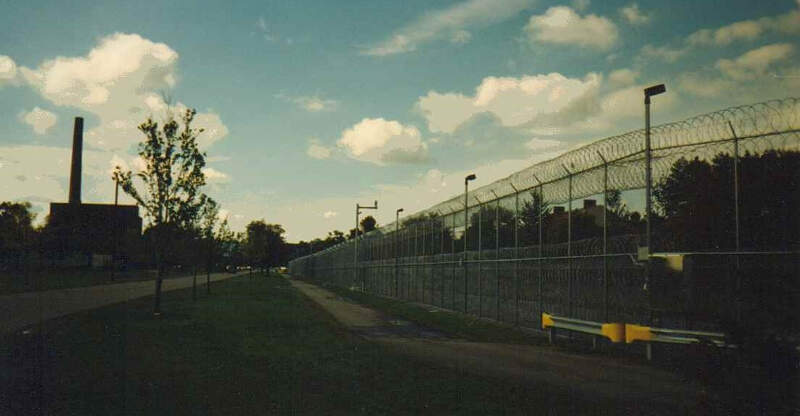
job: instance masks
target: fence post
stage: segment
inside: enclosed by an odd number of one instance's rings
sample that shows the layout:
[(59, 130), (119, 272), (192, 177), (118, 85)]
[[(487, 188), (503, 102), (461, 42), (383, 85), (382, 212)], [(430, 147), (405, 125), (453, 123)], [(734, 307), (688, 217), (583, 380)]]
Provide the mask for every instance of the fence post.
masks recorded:
[(603, 281), (604, 293), (603, 297), (604, 319), (605, 323), (609, 321), (609, 314), (608, 295), (609, 289), (608, 274), (607, 241), (607, 209), (608, 187), (608, 163), (604, 156), (597, 150), (598, 155), (603, 162), (604, 171), (603, 188), (603, 270)]
[[(417, 253), (417, 230), (419, 223), (414, 223), (414, 262), (411, 266), (411, 272), (412, 280), (414, 283), (414, 293), (413, 300), (419, 300), (419, 286), (417, 283), (417, 263), (419, 263), (419, 253)], [(411, 300), (412, 296), (408, 298)]]
[[(440, 274), (440, 306), (444, 308), (444, 264), (440, 260)], [(439, 254), (440, 259), (444, 259), (444, 241), (446, 222), (443, 214), (441, 214), (441, 231), (442, 229), (440, 244), (441, 242), (440, 256)]]
[(476, 195), (474, 197), (478, 203), (478, 269), (478, 276), (479, 298), (479, 312), (478, 316), (482, 318), (482, 300), (483, 296), (482, 273), (482, 215), (483, 207), (481, 202)]
[(515, 325), (519, 326), (519, 308), (520, 290), (519, 267), (519, 248), (518, 229), (519, 217), (518, 219), (519, 211), (519, 192), (515, 186), (509, 180), (509, 184), (514, 189), (515, 193), (514, 229), (514, 271), (515, 305)]
[(468, 312), (468, 268), (467, 264), (468, 236), (468, 195), (465, 191), (464, 210), (464, 231), (462, 235), (462, 238), (464, 242), (462, 259), (463, 263), (463, 276), (464, 280), (463, 284), (464, 288), (464, 313), (467, 314)]
[(455, 304), (456, 300), (455, 280), (456, 270), (457, 265), (455, 261), (455, 226), (456, 212), (451, 209), (451, 214), (452, 218), (451, 223), (451, 230), (452, 234), (451, 241), (451, 261), (452, 265), (451, 276), (451, 308), (454, 312), (457, 309)]
[(538, 210), (538, 289), (539, 311), (538, 315), (540, 320), (543, 313), (544, 313), (543, 298), (543, 275), (542, 266), (543, 258), (542, 260), (543, 253), (542, 226), (543, 194), (542, 183), (536, 175), (532, 175), (538, 184), (538, 195), (539, 193), (537, 212)]
[(421, 263), (422, 273), (422, 294), (420, 297), (420, 302), (425, 303), (425, 219), (423, 216), (422, 221), (422, 255), (417, 263)]
[(567, 274), (567, 282), (568, 288), (567, 292), (568, 300), (568, 317), (574, 317), (573, 313), (572, 274), (571, 244), (572, 234), (572, 225), (571, 221), (572, 213), (572, 175), (565, 165), (564, 168), (568, 175), (568, 224), (567, 259), (568, 263)]
[(496, 320), (500, 322), (500, 286), (499, 263), (499, 230), (500, 226), (499, 219), (499, 205), (500, 199), (492, 189), (491, 191), (495, 198), (496, 203), (495, 212), (495, 249), (495, 278), (496, 288), (495, 292), (496, 310)]

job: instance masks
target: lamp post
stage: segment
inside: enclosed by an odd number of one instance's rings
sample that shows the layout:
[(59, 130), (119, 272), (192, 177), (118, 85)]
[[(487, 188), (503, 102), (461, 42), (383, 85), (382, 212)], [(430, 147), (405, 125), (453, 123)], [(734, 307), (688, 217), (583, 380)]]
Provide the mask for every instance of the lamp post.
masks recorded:
[[(645, 119), (645, 146), (646, 168), (646, 242), (645, 253), (647, 258), (644, 288), (647, 292), (651, 278), (652, 268), (649, 261), (651, 252), (651, 233), (652, 211), (651, 201), (652, 185), (652, 171), (651, 162), (652, 158), (650, 130), (650, 107), (651, 101), (650, 97), (656, 95), (666, 92), (665, 84), (659, 84), (644, 89)], [(646, 345), (646, 356), (649, 362), (652, 358), (652, 345), (648, 342)], [(649, 322), (653, 325), (652, 307)]]
[(354, 278), (353, 285), (355, 285), (358, 280), (358, 250), (359, 218), (361, 209), (376, 209), (377, 211), (378, 206), (377, 199), (372, 206), (362, 206), (357, 203), (356, 208), (355, 228), (354, 233)]
[(464, 242), (463, 265), (464, 287), (464, 312), (467, 313), (468, 309), (468, 288), (467, 284), (468, 280), (467, 265), (467, 237), (468, 215), (468, 182), (476, 179), (476, 174), (470, 174), (465, 177), (464, 182), (465, 189), (464, 198), (464, 227), (463, 238)]
[(399, 252), (398, 247), (399, 227), (399, 214), (404, 211), (402, 207), (396, 210), (396, 227), (394, 239), (394, 251), (395, 265), (394, 269), (395, 291), (395, 297), (400, 297), (398, 296), (399, 290), (398, 272)]
[(651, 162), (652, 158), (651, 149), (650, 124), (650, 107), (651, 101), (650, 97), (656, 95), (666, 92), (665, 84), (659, 84), (644, 89), (645, 119), (645, 146), (646, 168), (646, 252), (648, 259), (651, 252), (651, 226), (652, 208), (651, 204), (652, 182), (652, 171)]

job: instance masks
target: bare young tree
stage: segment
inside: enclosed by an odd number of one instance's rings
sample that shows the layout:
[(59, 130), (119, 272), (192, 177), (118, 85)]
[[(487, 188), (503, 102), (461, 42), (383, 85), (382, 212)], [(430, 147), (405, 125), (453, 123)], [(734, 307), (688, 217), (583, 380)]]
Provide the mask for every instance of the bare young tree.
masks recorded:
[(127, 194), (134, 198), (143, 209), (153, 231), (153, 235), (157, 269), (155, 292), (154, 314), (160, 315), (161, 288), (164, 274), (165, 261), (171, 250), (171, 235), (178, 230), (192, 228), (207, 198), (201, 197), (200, 188), (206, 184), (202, 169), (205, 165), (205, 153), (198, 150), (197, 137), (203, 130), (190, 127), (197, 111), (188, 108), (181, 116), (180, 123), (172, 114), (168, 114), (167, 119), (160, 125), (150, 117), (137, 128), (146, 136), (139, 146), (138, 154), (145, 164), (145, 168), (135, 174), (143, 184), (143, 190), (138, 189), (134, 183), (132, 171), (123, 171), (118, 165), (114, 170), (113, 177)]

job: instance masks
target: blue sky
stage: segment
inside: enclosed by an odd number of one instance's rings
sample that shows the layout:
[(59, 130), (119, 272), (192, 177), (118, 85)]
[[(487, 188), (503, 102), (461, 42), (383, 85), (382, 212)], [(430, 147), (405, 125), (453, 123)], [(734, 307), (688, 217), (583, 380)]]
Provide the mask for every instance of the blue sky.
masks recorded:
[(283, 224), (291, 241), (322, 236), (329, 230), (352, 228), (354, 204), (379, 200), (378, 223), (390, 223), (398, 206), (411, 213), (459, 193), (464, 173), (477, 172), (477, 187), (587, 142), (642, 127), (641, 88), (652, 83), (666, 82), (668, 93), (654, 100), (654, 122), (661, 123), (729, 106), (788, 96), (800, 86), (800, 14), (798, 1), (577, 1), (555, 2), (526, 0), (409, 1), (280, 1), (238, 2), (233, 6), (219, 2), (65, 2), (0, 1), (0, 124), (0, 200), (31, 200), (44, 218), (48, 202), (66, 200), (72, 120), (77, 115), (87, 119), (83, 201), (104, 203), (114, 198), (110, 170), (116, 163), (136, 170), (136, 143), (142, 138), (134, 127), (149, 115), (163, 117), (165, 92), (176, 107), (189, 106), (198, 109), (197, 125), (207, 129), (200, 141), (209, 156), (208, 193), (220, 202), (234, 229), (240, 230), (253, 218)]

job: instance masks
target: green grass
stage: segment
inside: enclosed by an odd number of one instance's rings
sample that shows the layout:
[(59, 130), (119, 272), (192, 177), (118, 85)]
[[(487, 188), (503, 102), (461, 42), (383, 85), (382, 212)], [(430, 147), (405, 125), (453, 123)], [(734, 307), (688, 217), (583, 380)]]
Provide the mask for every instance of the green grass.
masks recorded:
[(254, 279), (242, 276), (214, 284), (211, 296), (203, 296), (193, 304), (190, 290), (167, 292), (163, 298), (164, 315), (158, 318), (151, 316), (151, 299), (146, 298), (49, 321), (28, 333), (5, 334), (0, 341), (0, 414), (170, 414), (369, 414), (597, 414), (617, 414), (629, 411), (625, 404), (581, 396), (545, 385), (522, 385), (513, 381), (485, 378), (434, 365), (422, 363), (383, 346), (370, 343), (344, 331), (331, 317), (277, 276), (260, 276)]
[[(111, 271), (106, 269), (76, 268), (65, 268), (61, 269), (50, 269), (13, 272), (7, 271), (0, 272), (0, 295), (27, 292), (82, 287), (142, 280), (151, 280), (156, 278), (156, 270), (133, 270), (116, 272), (112, 279)], [(188, 272), (173, 272), (168, 274), (167, 278), (192, 275)]]

